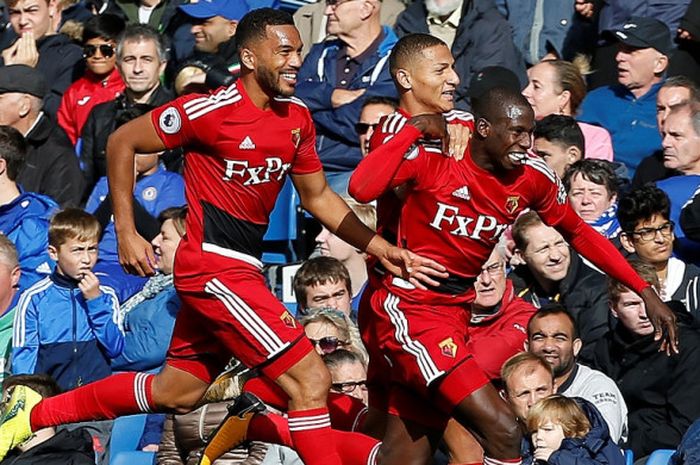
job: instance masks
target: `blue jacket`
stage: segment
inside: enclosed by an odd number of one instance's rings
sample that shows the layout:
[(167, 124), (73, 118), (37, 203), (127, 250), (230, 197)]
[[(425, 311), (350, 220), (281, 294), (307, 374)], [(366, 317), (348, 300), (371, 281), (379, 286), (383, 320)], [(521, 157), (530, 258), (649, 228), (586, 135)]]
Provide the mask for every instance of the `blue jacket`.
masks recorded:
[(656, 98), (662, 83), (657, 83), (644, 95), (637, 99), (623, 86), (619, 84), (597, 88), (589, 93), (582, 102), (579, 120), (584, 122), (602, 126), (610, 132), (612, 139), (615, 161), (624, 163), (628, 169), (631, 178), (642, 159), (662, 148), (660, 136), (656, 121)]
[(687, 238), (680, 224), (680, 217), (683, 206), (694, 197), (695, 193), (700, 189), (700, 175), (681, 175), (657, 181), (656, 185), (668, 195), (671, 202), (670, 220), (675, 222), (674, 234), (676, 239), (674, 242), (674, 254), (683, 261), (689, 263), (700, 264), (700, 243)]
[[(184, 181), (181, 175), (168, 171), (161, 164), (154, 174), (140, 178), (135, 184), (134, 195), (139, 202), (152, 216), (157, 217), (165, 208), (181, 206), (186, 203), (184, 192)], [(99, 260), (118, 264), (118, 256), (116, 236), (113, 222), (109, 223), (105, 229), (103, 236), (99, 244)], [(108, 194), (109, 189), (106, 177), (102, 177), (97, 183), (88, 200), (85, 209), (93, 214)]]
[[(575, 397), (574, 399), (583, 410), (591, 424), (591, 430), (582, 438), (567, 438), (563, 440), (559, 449), (552, 453), (547, 462), (550, 465), (625, 465), (625, 459), (621, 449), (610, 436), (607, 424), (600, 413), (594, 405), (584, 399)], [(534, 448), (527, 434), (523, 440), (523, 464), (533, 464), (533, 454)]]
[(53, 377), (63, 389), (69, 389), (101, 379), (111, 374), (109, 359), (118, 356), (124, 348), (124, 337), (118, 326), (119, 305), (113, 290), (105, 286), (100, 286), (102, 293), (99, 297), (86, 301), (74, 280), (54, 272), (52, 275), (38, 282), (22, 294), (15, 310), (13, 339), (12, 374), (23, 374), (46, 373)]
[(158, 368), (163, 365), (174, 327), (175, 319), (180, 306), (180, 300), (172, 284), (153, 296), (140, 303), (124, 316), (125, 345), (123, 352), (111, 362), (114, 371), (145, 371)]
[(22, 192), (19, 197), (7, 204), (0, 206), (0, 231), (8, 237), (16, 246), (21, 269), (20, 286), (20, 291), (28, 289), (31, 285), (50, 274), (53, 270), (54, 264), (48, 254), (48, 229), (51, 216), (58, 209), (58, 205), (50, 197), (30, 192)]
[(690, 0), (605, 0), (600, 2), (601, 6), (598, 22), (598, 31), (602, 32), (621, 28), (625, 22), (633, 16), (650, 17), (655, 18), (663, 22), (669, 27), (669, 31), (673, 40), (676, 36), (678, 27), (681, 19), (687, 10)]
[(299, 72), (295, 95), (303, 100), (311, 112), (317, 131), (317, 150), (325, 170), (332, 171), (352, 171), (362, 158), (355, 125), (358, 121), (364, 99), (373, 96), (381, 96), (397, 98), (397, 92), (389, 72), (389, 55), (398, 38), (390, 28), (383, 26), (384, 39), (379, 46), (376, 54), (368, 58), (359, 68), (348, 86), (348, 90), (367, 89), (361, 97), (350, 103), (334, 109), (331, 104), (331, 96), (336, 87), (336, 58), (344, 43), (338, 40), (330, 40), (314, 45), (305, 59)]

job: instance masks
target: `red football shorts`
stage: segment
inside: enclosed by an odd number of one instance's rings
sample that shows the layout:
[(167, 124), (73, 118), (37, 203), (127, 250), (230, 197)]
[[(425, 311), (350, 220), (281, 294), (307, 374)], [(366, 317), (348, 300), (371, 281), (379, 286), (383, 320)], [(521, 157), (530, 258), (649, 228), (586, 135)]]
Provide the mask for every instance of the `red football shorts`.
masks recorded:
[(452, 305), (419, 304), (405, 301), (382, 286), (363, 299), (364, 306), (360, 310), (361, 333), (370, 355), (370, 366), (368, 370), (368, 382), (370, 405), (383, 411), (437, 430), (444, 429), (456, 405), (490, 381), (478, 366), (472, 354), (467, 350), (469, 314), (464, 304)]
[[(279, 301), (269, 291), (260, 272), (254, 267), (242, 264), (240, 268), (230, 269), (219, 275), (214, 274), (198, 277), (199, 283), (195, 285), (188, 279), (187, 290), (177, 289), (182, 305), (177, 317), (167, 359), (169, 365), (192, 374), (210, 384), (234, 356), (248, 367), (258, 367), (269, 379), (276, 379), (314, 349), (304, 334), (303, 328)], [(211, 269), (219, 269), (215, 263), (211, 263)], [(192, 290), (200, 287), (200, 291)]]

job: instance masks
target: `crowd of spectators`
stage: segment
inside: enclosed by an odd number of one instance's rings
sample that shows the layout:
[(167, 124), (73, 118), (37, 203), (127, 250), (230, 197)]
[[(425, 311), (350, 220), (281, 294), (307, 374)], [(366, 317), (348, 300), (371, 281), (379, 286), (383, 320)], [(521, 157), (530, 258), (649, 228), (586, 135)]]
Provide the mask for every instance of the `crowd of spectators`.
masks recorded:
[[(618, 247), (677, 314), (681, 352), (670, 355), (660, 352), (641, 298), (579, 256), (560, 233), (543, 223), (535, 212), (525, 212), (505, 234), (475, 280), (476, 299), (471, 306), (469, 347), (477, 363), (511, 407), (525, 433), (523, 463), (620, 465), (624, 448), (642, 460), (657, 449), (676, 449), (693, 422), (700, 419), (700, 374), (700, 218), (700, 1), (542, 0), (318, 0), (299, 7), (294, 16), (304, 44), (295, 95), (310, 110), (317, 134), (316, 147), (331, 189), (342, 195), (366, 227), (382, 230), (375, 207), (348, 198), (348, 182), (381, 118), (398, 109), (388, 58), (399, 37), (420, 31), (446, 42), (455, 59), (455, 108), (469, 112), (472, 100), (493, 86), (519, 90), (533, 108), (536, 121), (529, 156), (541, 158), (562, 182), (575, 213)], [(120, 265), (107, 175), (106, 143), (117, 127), (186, 93), (206, 93), (236, 81), (240, 68), (235, 29), (248, 10), (264, 6), (291, 8), (274, 0), (4, 0), (0, 36), (0, 373), (4, 387), (30, 383), (48, 397), (120, 371), (157, 371), (163, 366), (179, 305), (172, 277), (176, 247), (185, 234), (184, 153), (180, 150), (136, 155), (134, 216), (139, 233), (155, 246), (158, 272), (149, 279), (126, 274)], [(357, 324), (362, 294), (374, 271), (372, 259), (322, 227), (312, 254), (276, 267), (299, 267), (291, 283), (295, 300), (281, 319), (301, 326), (330, 371), (333, 395), (352, 397), (362, 413), (348, 423), (361, 431), (368, 398), (366, 382), (369, 355), (363, 346)], [(243, 381), (258, 383), (257, 373), (235, 368), (223, 374), (192, 414), (149, 416), (139, 448), (157, 453), (157, 463), (192, 463), (226, 412), (225, 402), (240, 394)], [(107, 463), (110, 421), (40, 432), (1, 463)], [(267, 464), (302, 462), (292, 449), (253, 441), (223, 457), (216, 463)], [(472, 433), (450, 421), (439, 460), (455, 463), (481, 463), (483, 451)], [(313, 220), (300, 215), (304, 230), (314, 230)], [(683, 452), (675, 463), (699, 463)]]

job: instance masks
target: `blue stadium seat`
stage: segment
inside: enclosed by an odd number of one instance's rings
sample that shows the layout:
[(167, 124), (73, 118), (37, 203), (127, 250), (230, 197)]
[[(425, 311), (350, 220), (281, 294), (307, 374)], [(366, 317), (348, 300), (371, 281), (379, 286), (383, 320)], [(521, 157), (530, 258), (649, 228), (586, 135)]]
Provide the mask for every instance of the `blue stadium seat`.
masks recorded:
[(154, 465), (156, 460), (156, 452), (132, 451), (127, 452), (121, 452), (117, 454), (110, 459), (110, 465)]
[(296, 261), (296, 254), (294, 248), (294, 242), (298, 237), (299, 197), (290, 179), (287, 179), (281, 190), (274, 208), (270, 215), (269, 226), (267, 231), (263, 239), (263, 251), (262, 261), (266, 264), (284, 264)]
[(658, 449), (653, 452), (646, 461), (646, 465), (668, 465), (671, 457), (676, 451), (672, 449)]
[[(110, 465), (117, 465), (117, 460), (123, 460), (119, 458), (122, 453), (135, 452), (141, 437), (143, 433), (147, 415), (141, 414), (121, 417), (114, 420), (110, 444)], [(131, 462), (128, 462), (131, 465), (137, 465)], [(120, 462), (123, 464), (127, 462)]]
[(630, 449), (623, 449), (625, 460), (625, 465), (633, 465), (634, 463), (634, 452)]

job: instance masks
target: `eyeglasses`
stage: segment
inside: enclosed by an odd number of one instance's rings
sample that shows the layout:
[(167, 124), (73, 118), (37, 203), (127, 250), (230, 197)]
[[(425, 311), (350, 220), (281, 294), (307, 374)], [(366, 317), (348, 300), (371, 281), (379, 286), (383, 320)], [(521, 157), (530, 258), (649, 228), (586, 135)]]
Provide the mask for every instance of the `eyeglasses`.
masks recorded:
[(366, 380), (361, 380), (359, 381), (355, 381), (339, 383), (333, 383), (331, 386), (331, 390), (340, 393), (350, 394), (354, 391), (359, 387), (366, 390)]
[(504, 272), (504, 265), (506, 265), (502, 262), (496, 262), (482, 268), (482, 273), (486, 272), (487, 273), (491, 276), (498, 276)]
[(369, 123), (359, 122), (355, 124), (355, 128), (358, 134), (361, 135), (366, 134), (370, 128), (373, 130), (378, 126), (378, 123)]
[(336, 336), (328, 336), (317, 340), (309, 338), (309, 342), (310, 341), (314, 347), (320, 347), (321, 351), (325, 354), (331, 353), (335, 351), (340, 347), (345, 346), (349, 344), (348, 342), (339, 340)]
[(355, 0), (325, 0), (325, 4), (327, 7), (336, 8), (340, 5), (346, 3), (348, 3)]
[(676, 224), (672, 221), (668, 221), (657, 228), (645, 228), (627, 233), (637, 238), (642, 242), (648, 242), (654, 240), (656, 237), (657, 233), (659, 233), (666, 238), (670, 237)]
[(89, 58), (95, 56), (98, 49), (101, 55), (106, 58), (110, 58), (115, 54), (114, 46), (109, 44), (102, 44), (98, 45), (85, 45), (83, 48), (83, 58)]

